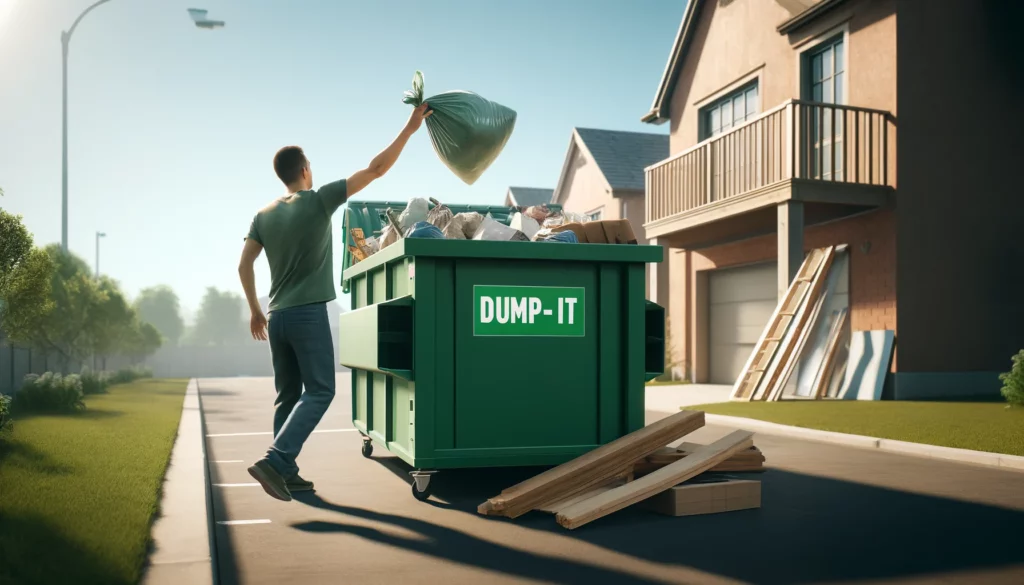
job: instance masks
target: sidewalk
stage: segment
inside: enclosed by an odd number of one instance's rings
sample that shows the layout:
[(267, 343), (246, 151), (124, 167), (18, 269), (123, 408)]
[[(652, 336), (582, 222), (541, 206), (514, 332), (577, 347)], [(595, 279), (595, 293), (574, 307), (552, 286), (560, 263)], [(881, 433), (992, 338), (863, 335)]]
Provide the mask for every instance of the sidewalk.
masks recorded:
[(732, 389), (732, 385), (700, 384), (685, 384), (676, 386), (646, 386), (646, 410), (659, 412), (672, 413), (678, 412), (681, 407), (721, 402), (727, 402)]

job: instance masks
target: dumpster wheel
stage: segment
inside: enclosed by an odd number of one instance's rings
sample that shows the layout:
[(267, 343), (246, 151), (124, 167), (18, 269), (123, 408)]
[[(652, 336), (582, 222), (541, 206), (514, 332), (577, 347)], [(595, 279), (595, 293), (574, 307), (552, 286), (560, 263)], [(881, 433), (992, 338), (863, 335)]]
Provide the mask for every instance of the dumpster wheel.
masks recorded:
[(412, 493), (415, 499), (419, 501), (425, 501), (429, 499), (432, 492), (430, 483), (432, 477), (437, 471), (418, 470), (409, 472), (413, 480), (411, 487)]
[(366, 458), (371, 458), (373, 451), (373, 447), (372, 440), (365, 436), (363, 439), (361, 450), (362, 455)]

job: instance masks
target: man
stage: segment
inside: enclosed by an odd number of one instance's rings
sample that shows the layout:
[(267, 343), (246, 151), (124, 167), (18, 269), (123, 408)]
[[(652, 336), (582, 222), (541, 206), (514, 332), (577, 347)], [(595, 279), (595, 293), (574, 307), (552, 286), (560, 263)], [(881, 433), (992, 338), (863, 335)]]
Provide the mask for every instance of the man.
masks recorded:
[[(333, 274), (332, 232), (331, 217), (343, 202), (386, 173), (396, 161), (408, 140), (431, 113), (426, 102), (414, 110), (400, 135), (365, 168), (350, 176), (313, 190), (311, 166), (302, 149), (296, 146), (283, 147), (274, 157), (274, 170), (289, 192), (259, 211), (252, 221), (239, 263), (239, 274), (251, 313), (250, 328), (254, 340), (269, 340), (272, 357), (277, 395), (274, 418), (274, 440), (265, 457), (247, 469), (271, 497), (290, 502), (292, 492), (313, 490), (313, 484), (299, 476), (296, 459), (303, 445), (328, 408), (335, 394), (334, 350), (326, 304), (336, 298)], [(271, 274), (269, 327), (258, 301), (255, 286), (254, 263), (265, 248)]]

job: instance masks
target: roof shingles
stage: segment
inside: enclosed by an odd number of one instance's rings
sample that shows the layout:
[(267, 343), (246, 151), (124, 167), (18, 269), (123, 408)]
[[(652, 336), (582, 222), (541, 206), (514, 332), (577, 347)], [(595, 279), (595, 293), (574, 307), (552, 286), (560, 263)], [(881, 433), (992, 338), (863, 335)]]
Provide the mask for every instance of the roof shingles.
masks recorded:
[(510, 192), (514, 198), (516, 205), (527, 207), (549, 203), (551, 204), (554, 190), (552, 189), (521, 187), (509, 187)]
[(658, 134), (583, 128), (575, 128), (578, 135), (595, 160), (595, 162), (605, 176), (613, 190), (627, 190), (640, 191), (644, 190), (644, 168), (668, 157), (670, 153), (669, 138), (668, 134)]

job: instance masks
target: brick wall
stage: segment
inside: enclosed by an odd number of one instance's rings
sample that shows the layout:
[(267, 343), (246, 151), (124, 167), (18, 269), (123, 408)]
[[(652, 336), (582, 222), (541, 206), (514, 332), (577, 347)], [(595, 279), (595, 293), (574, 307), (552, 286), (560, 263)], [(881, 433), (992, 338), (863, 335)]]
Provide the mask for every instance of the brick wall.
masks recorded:
[[(895, 209), (888, 208), (838, 221), (810, 227), (805, 230), (805, 253), (813, 248), (831, 245), (848, 244), (850, 257), (850, 317), (852, 330), (896, 329), (896, 264)], [(777, 240), (775, 234), (688, 252), (688, 268), (682, 276), (673, 279), (673, 285), (680, 284), (686, 289), (684, 293), (674, 293), (672, 297), (684, 299), (673, 306), (682, 309), (684, 315), (694, 315), (700, 308), (693, 306), (696, 296), (692, 288), (699, 282), (698, 272), (774, 260), (777, 256)], [(701, 361), (696, 354), (699, 343), (695, 318), (680, 318), (685, 324), (686, 333), (680, 349), (690, 367)], [(896, 368), (895, 354), (892, 369)]]

